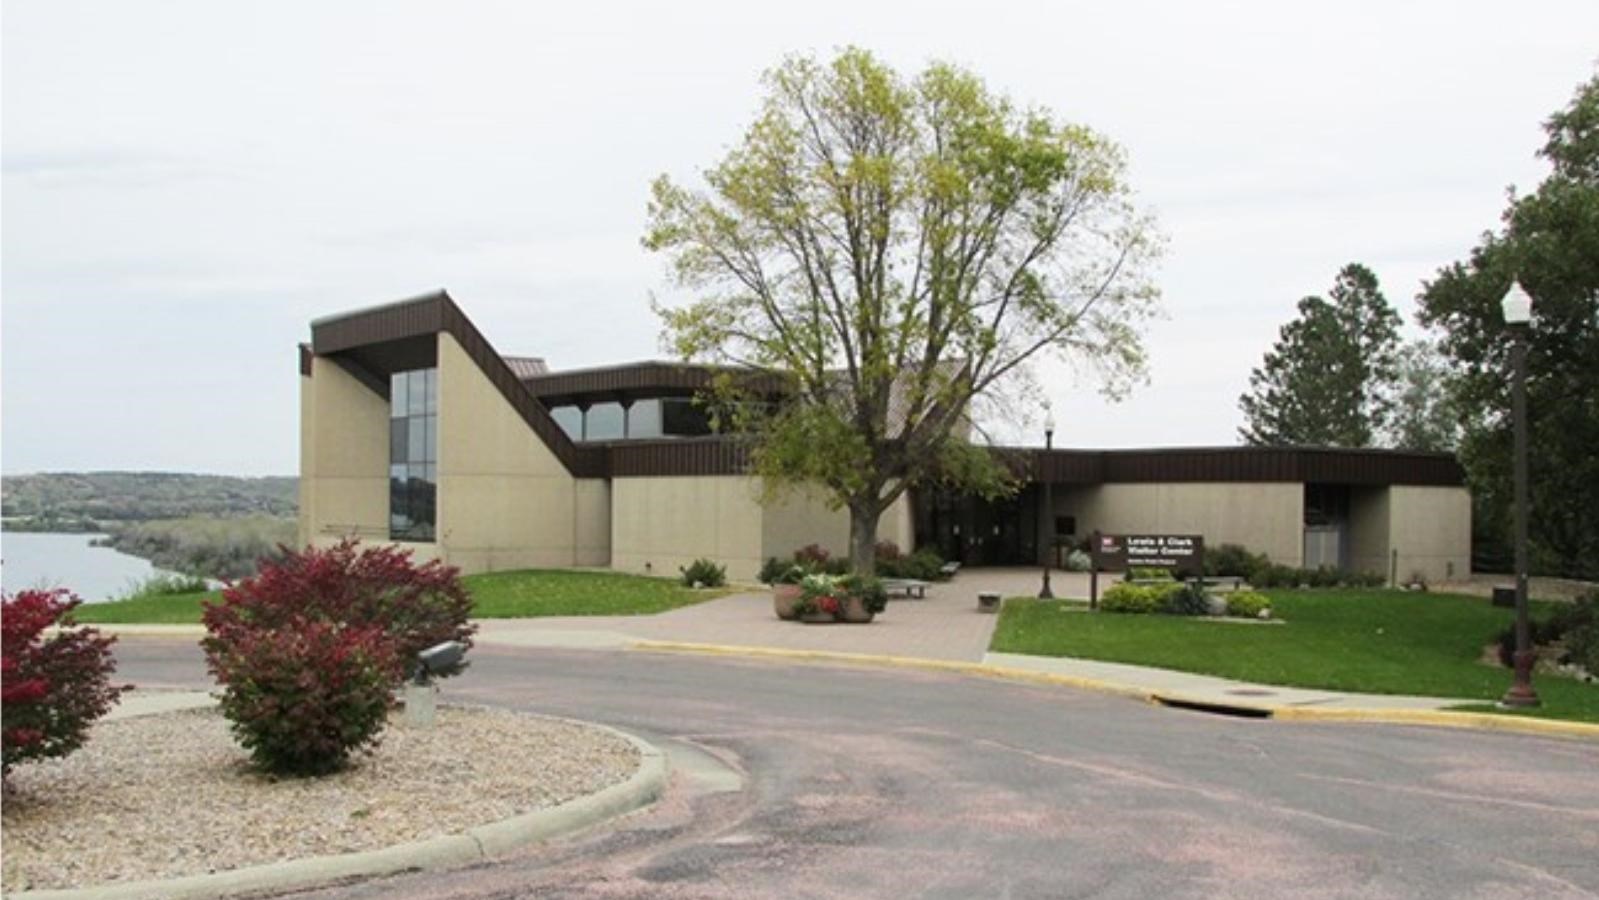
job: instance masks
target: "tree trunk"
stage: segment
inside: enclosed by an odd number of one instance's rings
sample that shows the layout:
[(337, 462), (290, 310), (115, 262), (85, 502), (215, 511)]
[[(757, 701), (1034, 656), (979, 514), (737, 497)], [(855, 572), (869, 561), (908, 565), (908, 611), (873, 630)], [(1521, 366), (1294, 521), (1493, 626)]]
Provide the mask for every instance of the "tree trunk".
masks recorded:
[(850, 505), (850, 554), (853, 572), (860, 575), (873, 575), (875, 571), (875, 553), (877, 529), (882, 510), (874, 505)]

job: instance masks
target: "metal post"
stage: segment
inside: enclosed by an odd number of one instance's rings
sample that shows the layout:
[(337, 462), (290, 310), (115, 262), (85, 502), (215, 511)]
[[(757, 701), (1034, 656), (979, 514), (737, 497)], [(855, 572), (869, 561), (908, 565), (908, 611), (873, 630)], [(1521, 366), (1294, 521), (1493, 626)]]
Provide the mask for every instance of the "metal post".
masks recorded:
[[(1037, 596), (1041, 599), (1054, 599), (1051, 584), (1051, 567), (1053, 563), (1054, 545), (1054, 509), (1052, 499), (1052, 481), (1047, 473), (1044, 481), (1045, 533), (1044, 559), (1041, 590)], [(1046, 453), (1052, 450), (1053, 428), (1046, 427)]]
[(1532, 683), (1532, 670), (1536, 656), (1531, 646), (1528, 601), (1527, 521), (1528, 517), (1528, 436), (1526, 386), (1527, 325), (1510, 325), (1512, 335), (1514, 444), (1514, 506), (1516, 589), (1516, 650), (1513, 656), (1514, 670), (1514, 683), (1500, 701), (1504, 706), (1533, 707), (1541, 704)]
[(1090, 557), (1091, 562), (1090, 573), (1090, 610), (1097, 611), (1098, 597), (1099, 552), (1101, 533), (1096, 528), (1092, 533), (1090, 538), (1091, 542)]

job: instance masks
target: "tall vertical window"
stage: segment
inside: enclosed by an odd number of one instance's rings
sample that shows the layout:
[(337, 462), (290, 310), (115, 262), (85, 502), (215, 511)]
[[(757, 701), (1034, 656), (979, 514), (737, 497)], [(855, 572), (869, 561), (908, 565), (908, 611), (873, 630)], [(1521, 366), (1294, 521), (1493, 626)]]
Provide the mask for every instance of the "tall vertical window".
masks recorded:
[(437, 368), (392, 373), (390, 387), (390, 538), (394, 540), (417, 541), (433, 541), (435, 535), (437, 441)]

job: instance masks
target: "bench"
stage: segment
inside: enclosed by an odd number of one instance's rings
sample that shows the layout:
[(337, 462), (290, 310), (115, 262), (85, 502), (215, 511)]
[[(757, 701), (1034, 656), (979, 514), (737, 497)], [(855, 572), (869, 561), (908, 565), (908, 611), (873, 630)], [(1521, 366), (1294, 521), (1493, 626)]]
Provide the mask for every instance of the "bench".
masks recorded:
[(951, 561), (943, 564), (940, 569), (940, 574), (945, 578), (953, 578), (958, 572), (962, 564), (958, 561)]
[(881, 583), (886, 592), (891, 594), (899, 593), (908, 598), (913, 597), (925, 600), (926, 590), (929, 586), (928, 582), (912, 579), (883, 579)]

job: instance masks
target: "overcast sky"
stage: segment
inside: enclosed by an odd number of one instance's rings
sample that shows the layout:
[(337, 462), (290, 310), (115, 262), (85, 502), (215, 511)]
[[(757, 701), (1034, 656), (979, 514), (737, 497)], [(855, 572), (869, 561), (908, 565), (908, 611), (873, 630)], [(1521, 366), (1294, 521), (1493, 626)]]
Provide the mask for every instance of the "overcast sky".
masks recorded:
[(664, 263), (640, 249), (648, 181), (661, 172), (689, 179), (736, 141), (756, 106), (759, 73), (787, 53), (862, 44), (908, 72), (937, 57), (965, 65), (1014, 98), (1102, 130), (1127, 148), (1132, 183), (1171, 240), (1159, 275), (1168, 317), (1150, 330), (1151, 383), (1117, 406), (1062, 372), (1046, 371), (1059, 425), (1057, 446), (1232, 445), (1247, 376), (1303, 294), (1324, 292), (1344, 262), (1368, 263), (1408, 322), (1420, 282), (1496, 225), (1507, 185), (1530, 189), (1542, 176), (1540, 123), (1592, 75), (1599, 56), (1599, 3), (1101, 3), (695, 4), (65, 2), (10, 0), (4, 5), (0, 466), (5, 471), (151, 469), (247, 474), (293, 473), (297, 467), (298, 391), (294, 346), (313, 317), (446, 287), (502, 353), (543, 355), (558, 369), (661, 356), (648, 296), (665, 288)]

